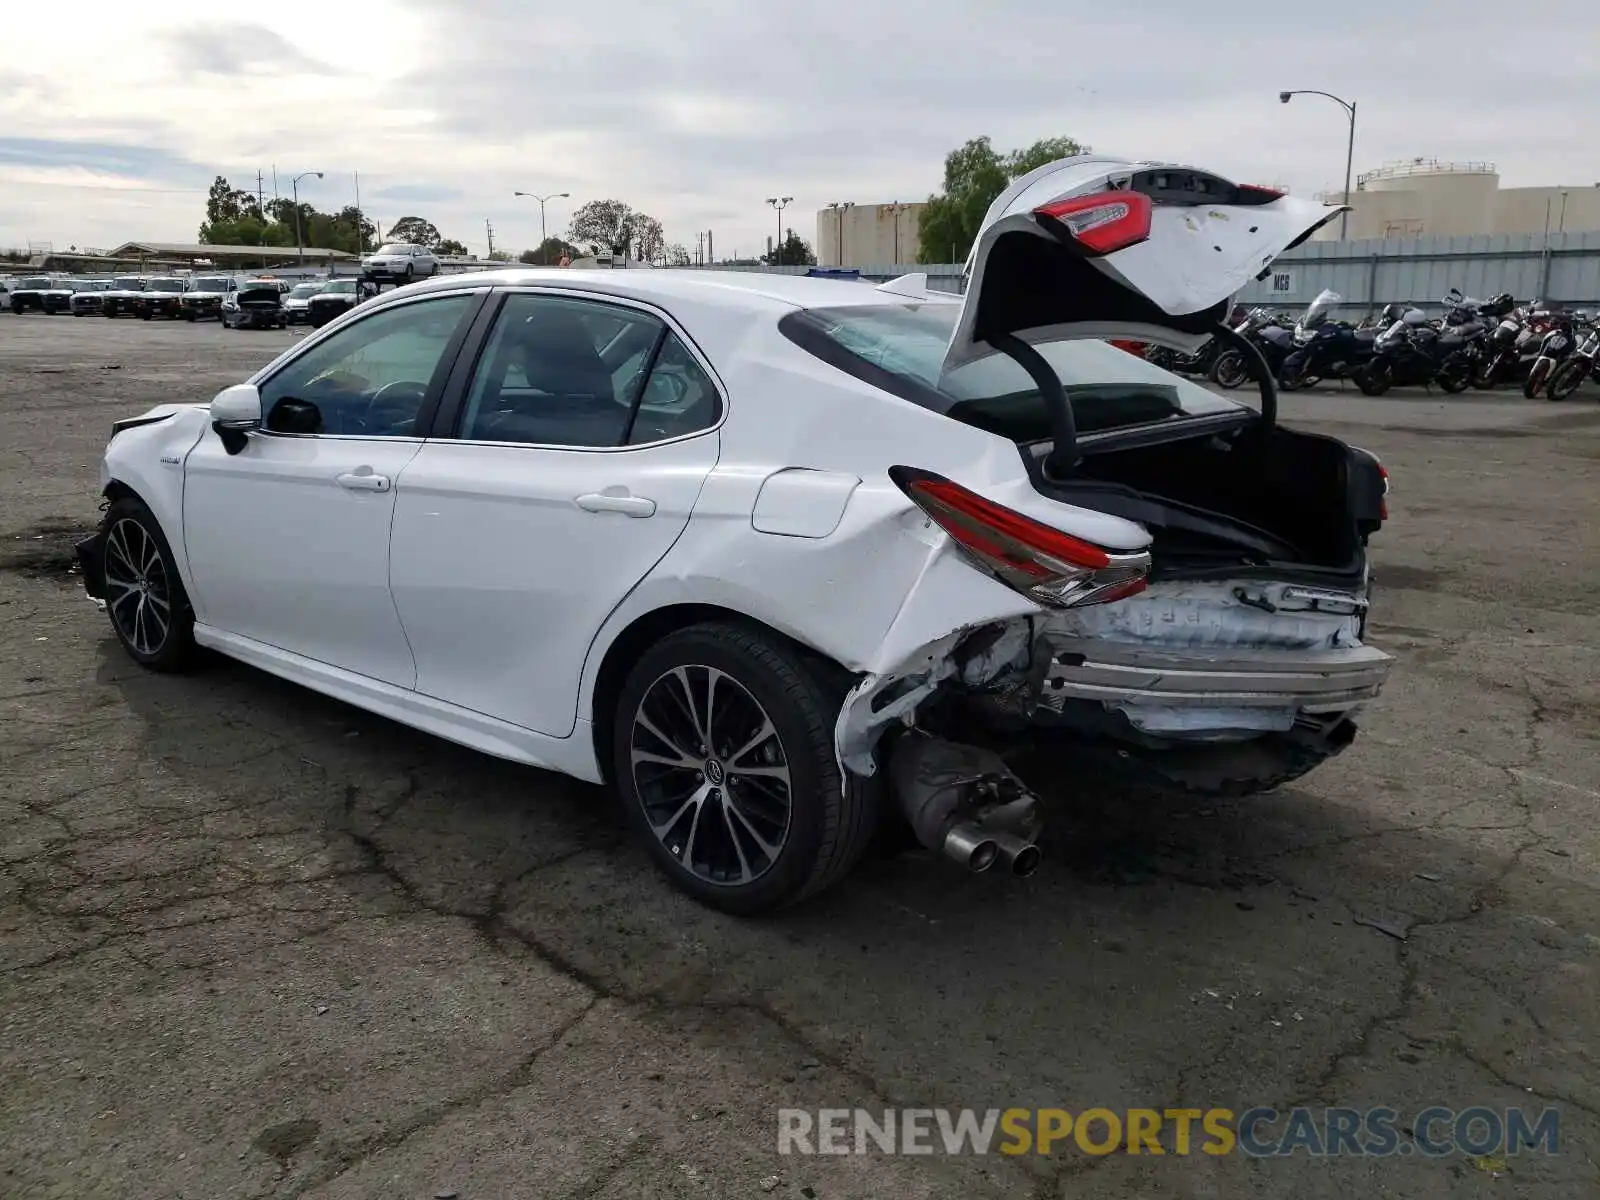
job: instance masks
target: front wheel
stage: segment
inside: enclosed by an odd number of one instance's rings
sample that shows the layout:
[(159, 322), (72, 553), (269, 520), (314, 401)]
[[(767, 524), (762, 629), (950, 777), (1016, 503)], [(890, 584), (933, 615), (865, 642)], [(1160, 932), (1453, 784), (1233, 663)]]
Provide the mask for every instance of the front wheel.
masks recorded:
[(1355, 380), (1362, 393), (1368, 396), (1376, 397), (1385, 394), (1393, 384), (1393, 367), (1388, 361), (1377, 361), (1358, 371), (1355, 376)]
[(1437, 375), (1436, 381), (1446, 394), (1458, 394), (1464, 391), (1471, 385), (1471, 364), (1469, 360), (1461, 359), (1459, 360), (1446, 362)]
[(1591, 368), (1591, 360), (1580, 357), (1576, 357), (1568, 360), (1555, 369), (1549, 379), (1545, 389), (1546, 398), (1551, 401), (1564, 401), (1573, 394), (1586, 378)]
[(842, 779), (834, 748), (834, 726), (844, 689), (779, 637), (757, 629), (719, 622), (694, 626), (669, 635), (640, 656), (618, 696), (611, 741), (614, 778), (630, 820), (659, 866), (680, 889), (713, 907), (740, 914), (766, 913), (815, 894), (837, 881), (861, 855), (877, 826), (877, 789), (853, 778)]
[(1496, 386), (1503, 366), (1503, 355), (1496, 354), (1480, 364), (1474, 373), (1471, 380), (1471, 387), (1480, 390), (1486, 390)]
[(1553, 360), (1542, 356), (1536, 360), (1523, 384), (1523, 393), (1526, 398), (1531, 399), (1536, 398), (1550, 376), (1554, 366)]
[(153, 514), (143, 502), (131, 496), (116, 500), (108, 509), (102, 528), (106, 607), (114, 632), (126, 652), (137, 662), (155, 671), (174, 672), (187, 668), (194, 661), (193, 614), (170, 547)]
[(1242, 352), (1231, 350), (1220, 354), (1213, 363), (1209, 373), (1212, 381), (1223, 388), (1234, 389), (1242, 386), (1249, 380), (1249, 372)]

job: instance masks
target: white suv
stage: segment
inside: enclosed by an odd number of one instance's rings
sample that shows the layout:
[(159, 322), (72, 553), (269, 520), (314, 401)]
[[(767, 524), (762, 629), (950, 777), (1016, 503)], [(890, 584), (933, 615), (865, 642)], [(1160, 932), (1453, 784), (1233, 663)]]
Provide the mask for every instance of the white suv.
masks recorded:
[(434, 276), (438, 270), (438, 260), (430, 250), (416, 244), (394, 243), (381, 246), (378, 250), (362, 259), (362, 275), (367, 280), (384, 279), (408, 282)]

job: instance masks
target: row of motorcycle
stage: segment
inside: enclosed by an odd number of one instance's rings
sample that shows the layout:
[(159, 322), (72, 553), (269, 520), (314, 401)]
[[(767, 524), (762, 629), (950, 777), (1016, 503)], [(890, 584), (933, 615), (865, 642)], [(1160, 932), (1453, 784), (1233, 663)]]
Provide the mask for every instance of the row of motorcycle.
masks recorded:
[[(1378, 396), (1397, 386), (1437, 386), (1447, 393), (1520, 384), (1525, 396), (1565, 401), (1595, 372), (1600, 349), (1600, 323), (1582, 311), (1567, 311), (1535, 301), (1519, 306), (1508, 292), (1482, 302), (1453, 288), (1442, 299), (1444, 317), (1434, 320), (1417, 307), (1390, 303), (1374, 322), (1351, 323), (1334, 319), (1343, 297), (1325, 289), (1298, 319), (1264, 308), (1233, 311), (1229, 324), (1255, 345), (1283, 392), (1312, 387), (1324, 380), (1351, 380), (1365, 395)], [(1144, 352), (1149, 361), (1177, 373), (1205, 376), (1224, 388), (1240, 387), (1252, 380), (1257, 366), (1237, 347), (1214, 339), (1190, 355), (1151, 345)]]

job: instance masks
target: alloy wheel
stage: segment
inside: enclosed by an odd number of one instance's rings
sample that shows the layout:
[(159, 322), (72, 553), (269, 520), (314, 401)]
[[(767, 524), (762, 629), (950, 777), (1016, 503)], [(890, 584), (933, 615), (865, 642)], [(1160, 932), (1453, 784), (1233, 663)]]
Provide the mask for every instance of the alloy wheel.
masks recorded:
[(679, 865), (704, 882), (728, 886), (748, 884), (768, 872), (781, 854), (791, 826), (793, 795), (789, 761), (773, 721), (753, 695), (732, 676), (706, 665), (683, 665), (663, 673), (645, 690), (634, 715), (629, 748), (633, 783), (651, 830)]
[(160, 653), (168, 638), (172, 624), (172, 592), (164, 559), (158, 543), (141, 522), (123, 517), (112, 526), (107, 536), (105, 552), (105, 577), (108, 610), (117, 630), (127, 644), (139, 654), (152, 657)]

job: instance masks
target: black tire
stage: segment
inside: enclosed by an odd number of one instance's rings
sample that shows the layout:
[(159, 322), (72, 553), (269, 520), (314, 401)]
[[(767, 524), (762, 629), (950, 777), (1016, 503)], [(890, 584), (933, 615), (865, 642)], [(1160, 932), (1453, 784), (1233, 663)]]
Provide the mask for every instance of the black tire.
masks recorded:
[(1446, 394), (1458, 394), (1467, 390), (1471, 381), (1471, 363), (1465, 360), (1457, 362), (1447, 362), (1436, 377), (1436, 381)]
[[(130, 496), (114, 501), (107, 511), (102, 525), (103, 555), (106, 578), (107, 613), (116, 637), (130, 657), (143, 666), (159, 672), (180, 672), (192, 666), (198, 654), (193, 637), (193, 613), (169, 544), (153, 514), (141, 500)], [(167, 618), (164, 631), (160, 630), (163, 603)]]
[(1375, 397), (1385, 394), (1393, 385), (1393, 366), (1387, 362), (1379, 361), (1370, 364), (1356, 373), (1355, 382), (1364, 395)]
[(408, 263), (404, 275), (405, 280), (408, 284), (414, 279), (415, 273), (415, 267), (413, 263)]
[(1524, 381), (1522, 389), (1525, 398), (1532, 399), (1536, 398), (1550, 377), (1554, 363), (1549, 359), (1541, 356), (1533, 365), (1526, 380)]
[(1250, 373), (1242, 353), (1236, 350), (1228, 350), (1219, 355), (1213, 363), (1208, 375), (1213, 383), (1230, 390), (1243, 386), (1249, 379)]
[(141, 319), (148, 321), (152, 319), (153, 315), (149, 309), (145, 309), (138, 313)]
[(12, 303), (10, 307), (13, 314), (19, 316), (23, 314), (23, 306), (19, 303)]
[(1589, 373), (1589, 360), (1575, 356), (1560, 364), (1551, 375), (1545, 389), (1546, 398), (1551, 401), (1564, 401), (1580, 387)]
[[(834, 727), (848, 681), (813, 663), (781, 638), (757, 629), (719, 622), (696, 625), (667, 636), (640, 656), (617, 697), (611, 747), (615, 779), (627, 816), (660, 868), (681, 889), (702, 902), (731, 913), (750, 915), (772, 911), (816, 894), (839, 880), (865, 851), (877, 825), (879, 788), (852, 777), (842, 785), (834, 748)], [(701, 700), (711, 688), (711, 671), (721, 676), (712, 695), (724, 698), (721, 711), (707, 697), (711, 750), (725, 754), (701, 760), (698, 736)], [(782, 832), (776, 830), (780, 788), (787, 793)], [(773, 733), (758, 741), (747, 734), (769, 723)], [(699, 821), (708, 811), (715, 822), (701, 837)], [(636, 750), (668, 761), (634, 760)], [(734, 782), (746, 800), (734, 803)], [(717, 878), (736, 868), (738, 878)], [(734, 744), (715, 744), (721, 734)]]

